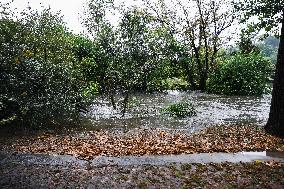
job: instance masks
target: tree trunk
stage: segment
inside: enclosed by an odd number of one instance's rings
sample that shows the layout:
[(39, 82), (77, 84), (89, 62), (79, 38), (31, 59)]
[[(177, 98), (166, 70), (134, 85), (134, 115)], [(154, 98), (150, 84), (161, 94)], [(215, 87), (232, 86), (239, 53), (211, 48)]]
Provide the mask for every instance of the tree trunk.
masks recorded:
[(122, 106), (123, 104), (122, 111), (122, 117), (124, 117), (126, 112), (127, 107), (129, 99), (129, 91), (127, 91), (124, 98), (123, 102)]
[(206, 82), (208, 78), (208, 73), (207, 72), (209, 71), (203, 70), (200, 76), (199, 85), (198, 90), (205, 91), (206, 87)]
[(193, 66), (194, 62), (191, 58), (191, 61), (189, 62), (184, 62), (183, 65), (184, 69), (186, 73), (186, 79), (187, 81), (190, 85), (190, 89), (192, 90), (196, 90), (197, 88), (197, 87), (194, 81), (194, 69), (193, 71), (194, 67), (193, 69), (194, 65)]
[(284, 136), (284, 12), (283, 10), (282, 25), (281, 34), (279, 47), (277, 60), (275, 77), (273, 85), (272, 98), (269, 117), (268, 121), (265, 127), (266, 132), (267, 132), (273, 135), (280, 136)]
[(110, 98), (111, 104), (114, 110), (116, 110), (117, 109), (115, 99), (115, 93), (111, 93)]

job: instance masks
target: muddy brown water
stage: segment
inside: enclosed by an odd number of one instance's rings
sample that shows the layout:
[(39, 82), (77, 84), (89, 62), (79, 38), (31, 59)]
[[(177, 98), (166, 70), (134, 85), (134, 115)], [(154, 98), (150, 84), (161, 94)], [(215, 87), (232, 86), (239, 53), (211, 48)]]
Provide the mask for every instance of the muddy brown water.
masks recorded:
[[(132, 95), (132, 99), (126, 115), (122, 118), (121, 111), (113, 109), (109, 102), (102, 98), (100, 98), (89, 108), (89, 112), (85, 115), (87, 119), (85, 123), (89, 127), (97, 129), (122, 130), (128, 130), (134, 128), (154, 128), (173, 129), (184, 130), (188, 132), (195, 132), (209, 126), (225, 124), (252, 124), (263, 125), (267, 122), (270, 107), (271, 95), (255, 96), (230, 96), (209, 94), (197, 92), (167, 91), (163, 93), (145, 94), (138, 94)], [(195, 107), (197, 111), (197, 115), (196, 116), (179, 119), (169, 117), (161, 114), (161, 109), (173, 103), (179, 102), (184, 101), (191, 102)]]

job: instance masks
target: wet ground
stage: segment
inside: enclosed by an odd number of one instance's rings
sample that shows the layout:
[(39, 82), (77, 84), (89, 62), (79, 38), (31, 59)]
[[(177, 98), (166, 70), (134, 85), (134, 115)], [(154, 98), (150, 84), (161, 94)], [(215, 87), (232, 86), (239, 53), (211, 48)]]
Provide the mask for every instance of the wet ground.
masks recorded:
[[(98, 156), (91, 160), (80, 160), (73, 156), (49, 154), (37, 154), (10, 152), (3, 150), (0, 154), (0, 188), (284, 188), (284, 163), (271, 163), (271, 161), (284, 162), (284, 153), (274, 152), (209, 153), (183, 155), (143, 156), (132, 156), (112, 157)], [(116, 131), (138, 129), (149, 129), (158, 128), (183, 131), (192, 133), (213, 125), (248, 123), (258, 125), (264, 125), (268, 117), (271, 96), (267, 95), (260, 97), (231, 97), (193, 92), (168, 91), (167, 93), (147, 94), (135, 95), (131, 102), (131, 107), (125, 117), (121, 117), (120, 111), (113, 110), (108, 102), (101, 99), (94, 103), (87, 115), (88, 120), (84, 125), (92, 129), (104, 129)], [(181, 101), (187, 101), (193, 103), (197, 111), (197, 116), (183, 119), (174, 119), (161, 115), (160, 110), (170, 104)], [(240, 137), (234, 142), (233, 138), (240, 136), (243, 131), (238, 136), (232, 135), (219, 135), (225, 137), (224, 140), (228, 148), (231, 141), (234, 147), (239, 144)], [(72, 143), (82, 138), (86, 138), (84, 131), (73, 140), (66, 140)], [(251, 140), (244, 140), (246, 144)], [(264, 143), (260, 142), (256, 147)], [(47, 139), (42, 139), (45, 143)], [(208, 144), (213, 144), (212, 140)], [(54, 143), (50, 143), (51, 148)]]
[[(269, 188), (280, 189), (284, 187), (284, 163), (267, 162), (263, 163), (258, 161), (251, 163), (212, 163), (208, 164), (192, 163), (174, 163), (159, 165), (139, 164), (117, 165), (111, 164), (103, 166), (92, 166), (92, 162), (83, 164), (74, 162), (72, 157), (51, 157), (56, 159), (55, 162), (39, 161), (42, 163), (36, 163), (35, 159), (26, 155), (15, 154), (6, 159), (0, 160), (0, 188), (62, 188), (156, 188), (235, 188)], [(44, 158), (46, 161), (47, 156), (33, 156), (39, 159)], [(61, 158), (68, 161), (66, 162), (58, 160)]]
[(57, 155), (39, 154), (17, 153), (6, 153), (0, 152), (0, 165), (9, 164), (17, 164), (32, 165), (39, 166), (37, 165), (54, 166), (76, 167), (78, 168), (87, 169), (99, 167), (116, 166), (138, 166), (147, 165), (162, 166), (169, 165), (175, 163), (184, 163), (192, 164), (197, 163), (201, 164), (216, 163), (241, 163), (239, 162), (247, 163), (256, 162), (254, 161), (263, 162), (273, 161), (276, 162), (284, 162), (284, 152), (249, 152), (227, 153), (202, 153), (192, 154), (170, 155), (162, 155), (158, 156), (153, 155), (139, 156), (126, 156), (116, 157), (98, 156), (91, 160), (84, 160), (78, 159), (73, 156), (67, 155)]
[[(245, 124), (247, 123), (260, 125), (264, 125), (268, 118), (271, 96), (269, 95), (265, 95), (260, 97), (252, 96), (229, 96), (208, 94), (195, 92), (168, 91), (164, 93), (146, 94), (137, 94), (133, 96), (127, 114), (122, 118), (120, 111), (114, 110), (108, 102), (101, 99), (94, 103), (87, 116), (91, 121), (86, 124), (94, 128), (125, 130), (133, 128), (157, 128), (180, 129), (190, 132), (194, 132), (209, 126), (225, 124)], [(160, 114), (161, 109), (172, 103), (180, 102), (183, 101), (192, 102), (197, 111), (197, 116), (183, 119), (175, 119), (164, 116)]]

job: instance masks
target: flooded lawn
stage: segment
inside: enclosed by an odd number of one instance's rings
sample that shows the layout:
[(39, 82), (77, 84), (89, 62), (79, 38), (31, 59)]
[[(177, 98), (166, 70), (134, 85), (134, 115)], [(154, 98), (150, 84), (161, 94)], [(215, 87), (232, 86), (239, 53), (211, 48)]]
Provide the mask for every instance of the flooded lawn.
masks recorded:
[[(109, 102), (103, 100), (99, 100), (92, 105), (89, 112), (86, 116), (91, 122), (90, 126), (97, 129), (126, 130), (133, 128), (161, 128), (186, 130), (188, 132), (194, 132), (209, 126), (225, 124), (234, 124), (247, 123), (251, 124), (264, 125), (268, 118), (271, 96), (269, 95), (264, 95), (260, 97), (250, 96), (230, 96), (206, 94), (205, 93), (193, 92), (167, 91), (166, 93), (144, 94), (136, 94), (133, 98), (127, 113), (123, 118), (120, 112), (112, 108)], [(197, 111), (197, 116), (180, 119), (171, 118), (161, 115), (160, 110), (170, 104), (179, 102), (181, 101), (185, 101), (193, 103)]]

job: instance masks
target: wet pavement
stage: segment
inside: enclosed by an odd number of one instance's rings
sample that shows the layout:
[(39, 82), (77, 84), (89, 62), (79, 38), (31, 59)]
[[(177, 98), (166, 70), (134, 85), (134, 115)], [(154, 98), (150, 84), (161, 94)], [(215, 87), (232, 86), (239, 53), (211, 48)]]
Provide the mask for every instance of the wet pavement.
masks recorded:
[(120, 165), (118, 166), (139, 165), (167, 165), (173, 163), (222, 163), (227, 162), (234, 163), (245, 162), (245, 163), (257, 161), (271, 161), (284, 162), (284, 157), (282, 156), (280, 157), (276, 155), (276, 152), (274, 157), (270, 156), (265, 152), (241, 152), (239, 153), (202, 153), (198, 154), (178, 155), (149, 156), (133, 157), (134, 156), (116, 157), (98, 157), (93, 160), (92, 163), (93, 166)]
[(74, 167), (80, 167), (84, 168), (87, 161), (78, 159), (72, 156), (66, 155), (58, 155), (38, 154), (17, 153), (6, 153), (0, 152), (0, 165), (3, 164), (7, 164), (11, 163), (15, 164), (34, 165), (42, 165), (53, 166)]
[(6, 153), (0, 153), (0, 164), (7, 164), (11, 163), (15, 164), (36, 165), (58, 166), (71, 167), (78, 167), (88, 169), (91, 167), (119, 166), (146, 165), (154, 165), (158, 166), (163, 165), (168, 165), (174, 163), (222, 163), (226, 162), (233, 163), (237, 163), (242, 162), (246, 163), (258, 161), (264, 162), (269, 161), (284, 162), (284, 152), (240, 152), (238, 153), (208, 153), (176, 155), (150, 156), (133, 156), (111, 157), (100, 156), (94, 157), (94, 159), (89, 161), (85, 160), (81, 160), (69, 155), (55, 155), (35, 154), (13, 153), (14, 154)]

